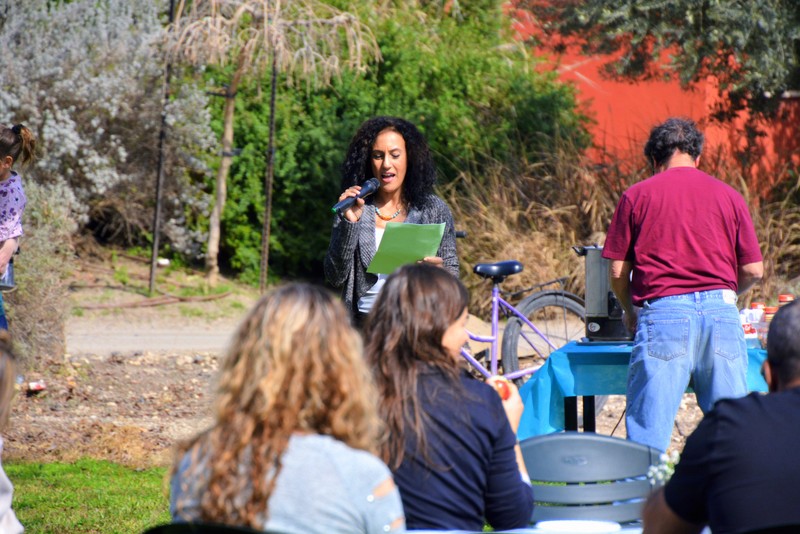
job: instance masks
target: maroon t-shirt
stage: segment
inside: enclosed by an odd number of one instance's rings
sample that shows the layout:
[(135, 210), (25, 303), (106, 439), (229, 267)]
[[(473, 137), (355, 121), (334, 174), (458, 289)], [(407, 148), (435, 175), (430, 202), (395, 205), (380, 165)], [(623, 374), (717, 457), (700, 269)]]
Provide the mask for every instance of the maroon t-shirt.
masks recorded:
[(632, 186), (622, 195), (613, 217), (603, 250), (603, 258), (630, 261), (633, 265), (631, 292), (634, 305), (641, 305), (643, 301), (653, 298), (717, 289), (737, 290), (738, 266), (763, 260), (748, 208), (742, 196), (731, 187), (717, 179), (692, 167), (674, 167)]

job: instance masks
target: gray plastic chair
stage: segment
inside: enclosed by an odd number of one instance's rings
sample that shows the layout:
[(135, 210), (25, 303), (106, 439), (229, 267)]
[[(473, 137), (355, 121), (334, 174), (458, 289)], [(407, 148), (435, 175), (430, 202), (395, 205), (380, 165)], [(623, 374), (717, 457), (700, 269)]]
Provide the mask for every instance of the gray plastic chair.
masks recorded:
[(646, 476), (649, 466), (659, 464), (660, 451), (644, 445), (618, 438), (591, 433), (565, 432), (528, 438), (520, 443), (524, 460), (533, 484), (535, 506), (532, 518), (533, 522), (549, 520), (601, 520), (627, 523), (640, 520), (644, 503), (653, 488)]

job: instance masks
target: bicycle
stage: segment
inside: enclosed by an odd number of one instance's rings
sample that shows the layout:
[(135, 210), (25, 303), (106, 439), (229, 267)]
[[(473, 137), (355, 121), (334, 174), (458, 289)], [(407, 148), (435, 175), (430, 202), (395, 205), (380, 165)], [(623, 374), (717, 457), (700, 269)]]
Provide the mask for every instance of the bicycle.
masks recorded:
[[(511, 294), (512, 298), (532, 290), (539, 289), (524, 299), (515, 307), (502, 297), (500, 285), (506, 278), (523, 270), (522, 264), (514, 259), (493, 263), (483, 263), (474, 265), (473, 272), (479, 276), (492, 280), (491, 335), (483, 336), (468, 331), (470, 341), (490, 344), (489, 353), (489, 368), (482, 364), (466, 347), (462, 349), (462, 356), (486, 379), (497, 374), (513, 381), (519, 386), (530, 375), (535, 372), (535, 368), (519, 369), (519, 357), (537, 355), (543, 359), (569, 341), (585, 337), (585, 318), (584, 301), (578, 296), (563, 289), (565, 278), (558, 278)], [(501, 310), (506, 321), (502, 339), (500, 360), (498, 356), (500, 317)], [(560, 290), (541, 289), (559, 283)], [(502, 364), (503, 373), (499, 374), (499, 364)]]

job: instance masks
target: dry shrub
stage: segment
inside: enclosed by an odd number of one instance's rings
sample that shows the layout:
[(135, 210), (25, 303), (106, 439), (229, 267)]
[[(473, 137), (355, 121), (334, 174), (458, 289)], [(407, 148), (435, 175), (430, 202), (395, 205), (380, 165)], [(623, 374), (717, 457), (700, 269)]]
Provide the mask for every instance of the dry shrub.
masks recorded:
[(26, 365), (33, 366), (47, 358), (58, 358), (63, 356), (65, 348), (65, 325), (68, 309), (66, 278), (71, 269), (72, 252), (70, 242), (75, 226), (69, 217), (68, 208), (58, 201), (63, 197), (53, 188), (29, 182), (25, 186), (28, 201), (23, 221), (24, 235), (20, 241), (20, 252), (15, 258), (15, 270), (17, 289), (5, 295), (10, 326), (16, 349)]
[(464, 173), (444, 190), (444, 195), (453, 211), (457, 229), (467, 231), (467, 237), (458, 242), (463, 279), (472, 295), (471, 311), (486, 314), (489, 308), (489, 283), (471, 273), (475, 264), (515, 259), (524, 265), (524, 271), (507, 279), (502, 286), (506, 291), (517, 292), (563, 276), (567, 279), (565, 288), (581, 296), (584, 292), (584, 261), (572, 250), (572, 246), (602, 243), (619, 194), (612, 184), (583, 165), (578, 150), (571, 145), (562, 145), (552, 154), (544, 155), (539, 163), (522, 163), (518, 169), (511, 169), (499, 163), (487, 169), (480, 178), (471, 173)]
[[(773, 305), (777, 304), (777, 298), (780, 293), (791, 293), (797, 295), (800, 288), (800, 278), (797, 273), (800, 266), (800, 207), (797, 202), (800, 197), (800, 180), (796, 180), (790, 187), (784, 189), (783, 193), (774, 195), (776, 199), (756, 206), (750, 203), (754, 223), (764, 259), (764, 279), (746, 297), (748, 306), (750, 300), (757, 299)], [(745, 184), (743, 178), (740, 183)]]

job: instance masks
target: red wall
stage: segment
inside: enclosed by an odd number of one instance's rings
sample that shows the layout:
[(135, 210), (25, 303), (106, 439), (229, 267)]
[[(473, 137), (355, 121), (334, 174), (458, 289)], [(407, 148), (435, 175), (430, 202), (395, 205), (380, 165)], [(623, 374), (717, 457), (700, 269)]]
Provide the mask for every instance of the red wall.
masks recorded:
[[(583, 56), (576, 52), (569, 52), (559, 55), (540, 55), (544, 61), (540, 69), (557, 71), (559, 79), (575, 85), (582, 110), (595, 122), (591, 129), (595, 147), (588, 155), (597, 162), (615, 160), (624, 168), (639, 167), (644, 164), (643, 148), (652, 127), (671, 116), (684, 116), (696, 120), (707, 138), (704, 150), (705, 162), (701, 158), (701, 168), (719, 165), (736, 167), (747, 147), (745, 130), (746, 116), (740, 117), (729, 123), (722, 124), (711, 121), (710, 115), (714, 105), (721, 97), (713, 79), (688, 89), (682, 88), (678, 81), (615, 82), (601, 74), (602, 66), (610, 60), (609, 56)], [(760, 196), (764, 196), (775, 183), (786, 178), (788, 168), (800, 166), (800, 97), (784, 98), (777, 118), (769, 122), (761, 121), (758, 127), (765, 133), (749, 151), (749, 164), (745, 165), (748, 183)], [(526, 23), (523, 13), (518, 15), (516, 29), (522, 38), (535, 32), (533, 23)]]

